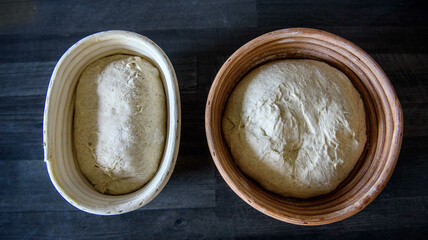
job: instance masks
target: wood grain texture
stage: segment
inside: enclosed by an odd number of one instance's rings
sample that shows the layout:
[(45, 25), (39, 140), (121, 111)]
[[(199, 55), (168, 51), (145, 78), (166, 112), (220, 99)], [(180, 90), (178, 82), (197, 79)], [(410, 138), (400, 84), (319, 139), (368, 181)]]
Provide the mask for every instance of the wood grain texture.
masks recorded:
[(102, 5), (80, 0), (81, 1), (40, 1), (36, 2), (30, 1), (23, 1), (16, 3), (8, 1), (0, 3), (3, 14), (0, 21), (8, 23), (4, 28), (3, 34), (51, 32), (49, 33), (56, 34), (79, 32), (83, 29), (92, 32), (113, 29), (121, 29), (126, 26), (127, 30), (139, 29), (189, 29), (212, 28), (253, 27), (257, 24), (256, 5), (255, 0), (239, 1), (234, 0), (206, 1), (166, 0), (160, 4), (155, 1), (143, 1), (127, 0), (118, 2), (114, 0), (103, 1)]
[[(293, 25), (283, 24), (282, 27), (271, 27), (239, 28), (239, 31), (232, 28), (218, 29), (200, 29), (196, 30), (186, 29), (180, 30), (176, 29), (166, 30), (146, 30), (138, 28), (134, 29), (129, 29), (148, 37), (157, 43), (168, 55), (172, 61), (175, 56), (200, 56), (204, 57), (222, 54), (229, 56), (237, 49), (250, 40), (267, 32), (283, 28), (293, 27)], [(419, 26), (351, 26), (347, 27), (337, 26), (325, 26), (321, 23), (312, 27), (330, 32), (349, 39), (369, 53), (406, 53), (419, 54), (428, 53), (428, 45), (422, 43), (428, 42), (428, 25)], [(28, 34), (9, 34), (1, 35), (0, 40), (0, 63), (4, 62), (8, 63), (15, 62), (27, 62), (58, 61), (61, 56), (69, 47), (82, 38), (95, 32), (87, 31), (63, 34), (40, 33)], [(204, 79), (210, 83), (213, 79)]]
[[(90, 215), (82, 215), (78, 212), (45, 212), (0, 213), (0, 226), (4, 227), (1, 232), (0, 237), (19, 238), (57, 238), (66, 239), (89, 238), (117, 239), (152, 238), (166, 238), (171, 239), (198, 238), (264, 238), (323, 239), (327, 236), (334, 237), (346, 237), (346, 239), (360, 239), (364, 238), (377, 239), (387, 239), (420, 238), (428, 232), (424, 228), (428, 223), (428, 219), (421, 211), (428, 210), (424, 198), (407, 199), (396, 199), (392, 201), (381, 201), (368, 207), (365, 212), (345, 221), (329, 225), (308, 228), (281, 223), (258, 212), (248, 206), (234, 207), (223, 206), (214, 208), (178, 209), (136, 211), (122, 216), (111, 216), (105, 217)], [(418, 218), (420, 220), (415, 223), (414, 218)]]
[[(8, 160), (4, 160), (0, 162), (0, 169), (8, 169), (0, 177), (0, 195), (3, 199), (0, 203), (0, 212), (38, 212), (49, 211), (56, 212), (79, 211), (64, 200), (55, 190), (51, 182), (47, 173), (44, 161), (24, 160), (18, 161)], [(156, 199), (143, 208), (137, 210), (162, 209), (170, 209), (211, 207), (215, 207), (215, 189), (214, 166), (210, 162), (206, 163), (200, 161), (200, 158), (193, 156), (185, 155), (179, 157), (174, 174), (171, 178), (171, 183), (167, 185)], [(16, 179), (21, 180), (16, 183)], [(188, 196), (184, 198), (180, 196)]]
[[(64, 1), (13, 0), (0, 2), (0, 230), (0, 239), (40, 238), (49, 239), (138, 239), (239, 238), (314, 239), (336, 238), (355, 239), (424, 239), (428, 231), (428, 190), (426, 186), (428, 166), (427, 91), (428, 18), (425, 1), (353, 1), (349, 0), (257, 1), (105, 1), (101, 3), (85, 1)], [(217, 72), (230, 55), (248, 41), (267, 32), (288, 27), (312, 27), (331, 32), (352, 41), (370, 54), (382, 67), (391, 81), (402, 105), (404, 116), (404, 135), (402, 149), (395, 171), (382, 193), (363, 211), (339, 223), (307, 228), (277, 221), (260, 213), (245, 203), (228, 187), (215, 168), (206, 144), (204, 124), (204, 110), (209, 89)], [(176, 70), (180, 86), (182, 105), (182, 140), (176, 169), (166, 187), (156, 199), (141, 210), (120, 216), (104, 217), (94, 216), (78, 211), (61, 198), (48, 179), (42, 151), (42, 116), (47, 85), (55, 63), (70, 46), (87, 35), (112, 28), (135, 31), (154, 40), (169, 56)], [(118, 11), (127, 12), (124, 17)]]
[(271, 26), (282, 25), (284, 21), (291, 25), (299, 25), (303, 22), (305, 23), (304, 27), (322, 24), (326, 26), (333, 25), (338, 25), (338, 21), (343, 26), (374, 25), (379, 26), (386, 25), (405, 26), (410, 24), (415, 25), (422, 25), (426, 24), (423, 8), (416, 2), (404, 2), (399, 0), (383, 1), (369, 1), (371, 0), (358, 1), (346, 0), (338, 2), (329, 0), (320, 2), (315, 6), (313, 5), (314, 1), (287, 1), (269, 0), (267, 1), (258, 1), (258, 6), (260, 10), (258, 13), (258, 23), (262, 26)]

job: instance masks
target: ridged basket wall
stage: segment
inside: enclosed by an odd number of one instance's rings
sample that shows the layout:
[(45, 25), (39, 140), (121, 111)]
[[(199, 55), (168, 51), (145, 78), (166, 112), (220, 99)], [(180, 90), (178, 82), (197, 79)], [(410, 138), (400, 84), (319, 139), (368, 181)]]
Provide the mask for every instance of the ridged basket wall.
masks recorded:
[[(205, 124), (208, 143), (211, 155), (217, 168), (226, 182), (239, 197), (256, 209), (274, 218), (287, 222), (302, 225), (318, 225), (330, 223), (342, 220), (360, 211), (365, 207), (382, 191), (392, 174), (396, 164), (401, 145), (403, 129), (403, 119), (401, 107), (391, 83), (379, 65), (366, 53), (354, 44), (338, 36), (316, 29), (295, 28), (271, 32), (261, 36), (249, 42), (236, 51), (224, 64), (219, 71), (211, 87), (206, 106)], [(347, 75), (361, 95), (365, 106), (366, 114), (368, 142), (362, 155), (351, 173), (345, 181), (340, 184), (336, 190), (331, 193), (310, 199), (300, 199), (283, 197), (266, 190), (239, 170), (233, 160), (222, 135), (221, 122), (225, 104), (230, 93), (240, 80), (250, 71), (261, 64), (279, 59), (312, 59), (325, 62), (339, 69)]]
[[(174, 69), (170, 61), (162, 49), (148, 38), (132, 32), (124, 31), (106, 31), (91, 35), (74, 44), (59, 60), (52, 74), (46, 98), (43, 127), (44, 149), (45, 160), (50, 178), (56, 189), (64, 199), (80, 210), (99, 215), (110, 215), (119, 214), (135, 210), (145, 205), (158, 195), (168, 181), (173, 171), (177, 158), (180, 139), (181, 114), (178, 84)], [(86, 66), (95, 60), (114, 54), (126, 54), (142, 56), (153, 63), (159, 69), (161, 74), (167, 102), (167, 133), (164, 151), (159, 168), (155, 175), (144, 187), (132, 193), (114, 196), (99, 193), (82, 174), (76, 161), (72, 139), (75, 90), (80, 75)]]

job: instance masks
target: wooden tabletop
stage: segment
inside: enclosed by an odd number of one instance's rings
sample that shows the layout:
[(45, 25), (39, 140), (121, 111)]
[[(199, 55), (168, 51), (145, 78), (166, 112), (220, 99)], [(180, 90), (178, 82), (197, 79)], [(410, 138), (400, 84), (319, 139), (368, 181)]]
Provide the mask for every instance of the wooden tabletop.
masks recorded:
[[(108, 0), (98, 3), (87, 1), (0, 1), (0, 238), (11, 239), (33, 238), (48, 239), (141, 239), (152, 238), (171, 239), (204, 238), (290, 238), (321, 239), (335, 237), (349, 239), (423, 239), (428, 233), (428, 6), (422, 1), (318, 0), (290, 1), (230, 1), (226, 0), (208, 1), (167, 0), (163, 1), (118, 1)], [(369, 206), (359, 213), (338, 223), (314, 227), (297, 226), (272, 219), (249, 206), (228, 187), (215, 168), (207, 148), (204, 126), (204, 113), (207, 96), (211, 83), (224, 61), (238, 48), (255, 37), (270, 31), (290, 27), (311, 27), (331, 32), (352, 41), (370, 54), (386, 72), (396, 91), (404, 111), (404, 135), (402, 148), (394, 174), (384, 190)], [(158, 44), (170, 58), (177, 73), (182, 101), (182, 135), (178, 162), (170, 180), (162, 192), (150, 203), (137, 211), (116, 216), (98, 216), (79, 211), (64, 200), (50, 182), (43, 159), (42, 132), (44, 102), (51, 73), (57, 61), (71, 45), (89, 34), (112, 29), (130, 30), (146, 36)]]

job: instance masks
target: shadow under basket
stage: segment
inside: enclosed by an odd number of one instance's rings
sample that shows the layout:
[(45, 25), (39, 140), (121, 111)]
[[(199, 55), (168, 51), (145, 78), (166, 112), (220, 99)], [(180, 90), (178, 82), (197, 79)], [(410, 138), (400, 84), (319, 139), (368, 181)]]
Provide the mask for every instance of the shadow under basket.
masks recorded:
[[(226, 182), (236, 194), (253, 207), (265, 214), (282, 221), (302, 225), (317, 225), (326, 224), (342, 220), (355, 214), (363, 209), (382, 191), (392, 174), (396, 164), (401, 145), (403, 128), (403, 119), (401, 107), (391, 83), (381, 68), (368, 54), (351, 42), (330, 33), (314, 29), (296, 28), (274, 31), (261, 36), (249, 42), (236, 51), (224, 64), (218, 73), (211, 87), (207, 102), (205, 120), (206, 133), (211, 155), (217, 168)], [(358, 162), (348, 177), (331, 193), (307, 199), (300, 199), (281, 196), (266, 190), (253, 180), (241, 172), (232, 158), (222, 134), (221, 121), (225, 105), (230, 94), (239, 81), (253, 69), (263, 64), (280, 59), (311, 59), (325, 62), (346, 74), (360, 94), (363, 100), (366, 114), (367, 142), (364, 150)]]

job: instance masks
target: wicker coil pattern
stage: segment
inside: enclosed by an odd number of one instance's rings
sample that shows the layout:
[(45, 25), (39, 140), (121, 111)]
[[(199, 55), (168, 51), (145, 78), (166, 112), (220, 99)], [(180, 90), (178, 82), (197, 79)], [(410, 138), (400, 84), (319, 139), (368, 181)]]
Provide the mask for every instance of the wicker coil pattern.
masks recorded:
[[(319, 30), (302, 28), (294, 28), (275, 31), (261, 36), (249, 42), (236, 51), (224, 64), (219, 71), (211, 87), (206, 105), (205, 124), (207, 139), (211, 155), (218, 170), (226, 182), (236, 194), (253, 207), (265, 214), (285, 222), (302, 225), (317, 225), (326, 224), (342, 220), (355, 214), (368, 205), (383, 189), (391, 176), (396, 164), (401, 145), (403, 129), (403, 117), (401, 107), (394, 90), (388, 78), (378, 64), (366, 53), (356, 45), (336, 35)], [(221, 119), (228, 96), (240, 80), (250, 71), (261, 64), (280, 59), (313, 59), (325, 62), (335, 67), (345, 73), (362, 96), (366, 111), (367, 131), (368, 140), (362, 155), (351, 173), (345, 181), (340, 184), (336, 190), (328, 194), (308, 199), (287, 198), (267, 191), (240, 171), (234, 162), (223, 138), (221, 128)]]
[[(91, 35), (74, 44), (59, 60), (52, 74), (46, 98), (43, 127), (44, 147), (44, 158), (51, 181), (63, 198), (75, 207), (83, 211), (99, 215), (111, 215), (129, 212), (144, 206), (156, 197), (167, 183), (174, 169), (178, 153), (181, 125), (181, 111), (178, 84), (174, 69), (166, 54), (153, 42), (149, 39), (136, 33), (124, 31), (106, 31)], [(100, 193), (96, 190), (83, 175), (77, 164), (72, 139), (75, 91), (78, 80), (80, 75), (87, 65), (100, 58), (116, 54), (125, 54), (138, 55), (147, 59), (157, 66), (161, 74), (167, 101), (167, 133), (164, 152), (160, 165), (156, 174), (147, 184), (137, 191), (127, 194), (114, 196)]]

